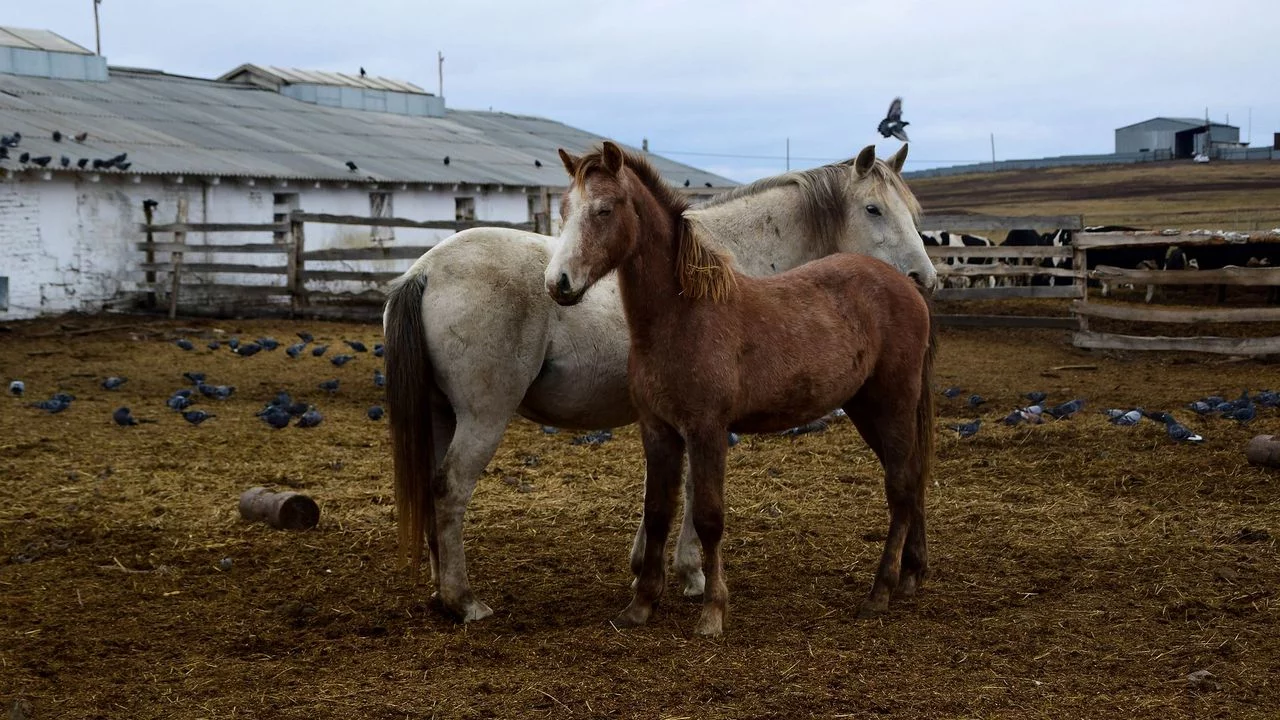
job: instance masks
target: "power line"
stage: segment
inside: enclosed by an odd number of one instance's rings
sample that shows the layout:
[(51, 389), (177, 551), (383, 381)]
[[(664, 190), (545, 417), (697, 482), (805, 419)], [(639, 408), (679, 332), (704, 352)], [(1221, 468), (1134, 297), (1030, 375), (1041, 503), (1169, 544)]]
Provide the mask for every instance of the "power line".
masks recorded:
[[(651, 150), (652, 154), (663, 155), (677, 155), (734, 159), (772, 160), (785, 161), (788, 157), (784, 155), (764, 155), (689, 151)], [(908, 158), (907, 163), (955, 163), (962, 164), (987, 162), (983, 160), (974, 160), (970, 159), (958, 160), (953, 159), (947, 160), (912, 159)], [(829, 163), (838, 162), (849, 159), (846, 157), (833, 158), (829, 157), (805, 157), (792, 155), (789, 159), (810, 162)]]

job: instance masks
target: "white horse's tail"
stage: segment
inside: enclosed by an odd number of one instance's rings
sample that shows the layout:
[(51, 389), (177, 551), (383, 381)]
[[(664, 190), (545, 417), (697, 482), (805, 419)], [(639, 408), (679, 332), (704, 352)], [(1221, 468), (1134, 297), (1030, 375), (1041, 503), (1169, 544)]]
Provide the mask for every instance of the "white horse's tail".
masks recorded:
[(421, 565), (423, 536), (434, 524), (434, 499), (444, 488), (438, 488), (432, 410), (433, 401), (441, 394), (435, 383), (433, 366), (427, 347), (423, 314), (423, 298), (427, 282), (426, 274), (416, 273), (397, 279), (390, 288), (384, 314), (384, 355), (386, 370), (386, 392), (393, 452), (395, 499), (398, 523), (400, 554), (408, 558), (412, 574), (415, 578)]

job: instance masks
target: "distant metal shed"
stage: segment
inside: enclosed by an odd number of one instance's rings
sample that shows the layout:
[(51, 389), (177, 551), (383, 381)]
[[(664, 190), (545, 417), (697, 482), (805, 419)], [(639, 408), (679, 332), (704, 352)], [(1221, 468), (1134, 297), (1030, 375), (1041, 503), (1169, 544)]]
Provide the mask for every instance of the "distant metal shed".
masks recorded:
[(1115, 153), (1120, 154), (1166, 151), (1178, 158), (1188, 158), (1198, 153), (1205, 152), (1214, 145), (1240, 145), (1239, 128), (1228, 124), (1193, 118), (1157, 117), (1115, 129)]

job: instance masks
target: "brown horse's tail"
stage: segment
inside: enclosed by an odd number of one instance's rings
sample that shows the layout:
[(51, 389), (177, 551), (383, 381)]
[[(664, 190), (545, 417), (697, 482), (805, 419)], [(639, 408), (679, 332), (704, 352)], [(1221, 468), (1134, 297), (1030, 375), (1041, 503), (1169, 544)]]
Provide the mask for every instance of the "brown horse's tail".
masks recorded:
[(927, 309), (928, 329), (928, 343), (924, 361), (921, 367), (921, 380), (916, 411), (916, 456), (920, 465), (921, 493), (925, 492), (932, 481), (934, 467), (936, 434), (935, 427), (935, 396), (933, 386), (933, 378), (937, 347), (937, 338), (934, 306), (930, 297), (923, 290), (921, 294)]
[(437, 392), (432, 362), (427, 348), (423, 314), (423, 299), (427, 282), (426, 274), (415, 273), (396, 280), (390, 288), (384, 314), (384, 355), (386, 370), (386, 394), (393, 452), (395, 499), (398, 522), (399, 550), (402, 558), (407, 556), (412, 574), (416, 577), (421, 563), (423, 538), (434, 509), (437, 460), (433, 435), (432, 401)]

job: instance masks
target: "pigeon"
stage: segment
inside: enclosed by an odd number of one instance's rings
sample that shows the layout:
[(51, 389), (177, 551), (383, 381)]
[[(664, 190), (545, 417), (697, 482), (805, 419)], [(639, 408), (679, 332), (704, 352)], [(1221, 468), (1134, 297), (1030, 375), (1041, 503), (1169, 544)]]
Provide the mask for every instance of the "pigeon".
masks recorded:
[(541, 168), (542, 167), (542, 163), (539, 159), (535, 159), (535, 167)]
[(331, 393), (336, 393), (340, 383), (338, 379), (329, 379), (318, 384), (318, 387)]
[(54, 142), (61, 142), (63, 137), (62, 133), (58, 130), (54, 130), (51, 137)]
[(1025, 421), (1032, 424), (1043, 424), (1044, 420), (1043, 415), (1043, 408), (1039, 405), (1031, 405), (1020, 410)]
[(741, 440), (740, 434), (730, 431), (728, 434), (728, 446), (733, 447), (737, 445)]
[(283, 407), (287, 408), (294, 402), (288, 392), (284, 391), (280, 391), (269, 403), (269, 406)]
[(1256, 406), (1250, 403), (1242, 407), (1235, 408), (1223, 413), (1222, 418), (1235, 420), (1242, 424), (1248, 423), (1256, 417)]
[(239, 347), (241, 343), (238, 337), (231, 337), (227, 342), (227, 344), (232, 351), (235, 351)]
[(953, 399), (957, 397), (963, 393), (963, 389), (957, 386), (953, 386), (944, 390), (942, 394), (949, 399)]
[(287, 427), (292, 420), (291, 416), (286, 408), (276, 405), (270, 405), (258, 414), (268, 425), (278, 430)]
[(559, 433), (559, 429), (553, 426), (544, 425), (541, 426), (541, 430), (544, 434), (553, 435)]
[[(382, 343), (378, 343), (374, 345), (373, 351), (373, 355), (378, 358), (382, 358), (384, 354), (384, 347)], [(1278, 400), (1280, 400), (1280, 395), (1278, 395)]]
[(352, 173), (358, 171), (358, 166), (352, 161), (346, 161), (346, 165)]
[(380, 406), (373, 406), (368, 409), (367, 414), (368, 418), (373, 421), (378, 421), (382, 419), (384, 415), (384, 409)]
[(180, 412), (189, 408), (192, 404), (189, 394), (187, 395), (173, 395), (166, 401), (166, 405), (172, 410)]
[(139, 423), (132, 415), (129, 407), (120, 407), (113, 412), (112, 418), (117, 425), (124, 426), (134, 426)]
[(1280, 407), (1280, 393), (1269, 390), (1263, 390), (1255, 394), (1254, 400), (1259, 406), (1266, 407)]
[(243, 357), (250, 357), (263, 350), (263, 346), (255, 342), (250, 342), (248, 343), (243, 343), (233, 350), (234, 353)]
[(306, 343), (297, 343), (286, 348), (286, 354), (291, 358), (298, 358), (303, 350), (305, 349)]
[(611, 429), (604, 429), (586, 433), (586, 434), (574, 437), (570, 442), (574, 445), (600, 445), (614, 437)]
[(1190, 430), (1176, 421), (1173, 416), (1167, 413), (1160, 413), (1160, 418), (1166, 425), (1166, 430), (1169, 437), (1175, 441), (1180, 442), (1202, 442), (1203, 438)]
[(71, 162), (70, 158), (66, 155), (62, 155), (59, 159), (59, 164), (60, 162), (61, 167), (66, 168), (70, 166)]
[(959, 437), (963, 439), (973, 436), (979, 431), (982, 419), (978, 418), (971, 422), (963, 424), (948, 425), (948, 428), (957, 432)]
[(10, 155), (7, 146), (0, 146), (0, 160), (9, 159)]
[(286, 409), (289, 415), (293, 417), (299, 417), (305, 414), (305, 413), (312, 408), (308, 404), (300, 402), (296, 402), (290, 404)]
[(35, 403), (30, 404), (30, 407), (36, 408), (47, 411), (51, 414), (56, 414), (61, 412), (70, 406), (70, 401), (63, 397), (55, 396), (53, 398)]
[(17, 397), (21, 397), (25, 391), (25, 383), (20, 380), (12, 380), (8, 387), (10, 394)]
[(280, 343), (275, 339), (271, 337), (266, 337), (260, 338), (255, 341), (264, 349), (268, 351), (274, 351), (279, 347)]
[(373, 375), (373, 381), (376, 387), (385, 387), (385, 377), (381, 371), (375, 368)]
[(189, 423), (197, 426), (208, 419), (216, 417), (216, 414), (207, 413), (201, 410), (189, 410), (183, 412), (183, 418)]
[(214, 340), (216, 341), (210, 341), (207, 346), (209, 350), (218, 350), (221, 346), (221, 342)]
[(197, 390), (206, 397), (222, 400), (228, 399), (236, 390), (235, 386), (225, 386), (227, 385), (213, 386), (201, 383), (197, 386)]
[(349, 362), (355, 359), (352, 355), (341, 354), (331, 358), (331, 363), (338, 367), (342, 367)]
[(313, 335), (309, 332), (303, 331), (295, 334), (305, 343), (310, 343), (314, 341)]
[(128, 158), (128, 153), (126, 152), (110, 158), (107, 162), (112, 165), (117, 165), (124, 162)]
[(80, 169), (84, 169), (89, 162), (89, 158), (81, 158), (76, 162), (76, 166)]
[(317, 426), (322, 422), (323, 418), (322, 414), (318, 410), (311, 409), (302, 415), (296, 423), (296, 427), (309, 428)]
[(690, 187), (691, 184), (690, 180), (686, 179), (683, 184), (684, 187)]
[(18, 144), (19, 140), (7, 135), (0, 136), (0, 148), (5, 148), (14, 147)]
[(190, 388), (184, 388), (176, 391), (171, 395), (174, 396), (189, 398), (192, 396), (193, 392)]
[(714, 187), (710, 181), (704, 183), (705, 187), (710, 188)]
[(312, 355), (315, 357), (319, 357), (325, 354), (328, 348), (328, 345), (318, 345), (312, 349)]
[(787, 436), (794, 437), (805, 434), (825, 431), (829, 424), (821, 418), (801, 426), (791, 428), (782, 432), (782, 436)]
[(909, 141), (904, 129), (910, 123), (902, 120), (902, 101), (900, 97), (895, 97), (891, 103), (884, 119), (879, 122), (878, 130), (883, 137), (893, 137), (903, 142)]
[(447, 166), (450, 164), (450, 157), (446, 155), (443, 159), (443, 164)]
[(1206, 415), (1214, 412), (1215, 406), (1201, 400), (1197, 400), (1187, 405), (1186, 407), (1199, 415)]
[(1022, 410), (1015, 410), (1001, 420), (1001, 423), (1007, 426), (1015, 426), (1023, 422), (1026, 418)]
[(1085, 399), (1075, 399), (1073, 400), (1045, 410), (1044, 412), (1059, 420), (1068, 418), (1078, 412), (1085, 406)]
[(103, 389), (111, 391), (118, 390), (127, 380), (126, 378), (117, 376), (111, 376), (102, 381), (101, 386)]
[(359, 70), (360, 77), (364, 78), (367, 74), (365, 69), (361, 66)]
[(344, 340), (345, 345), (346, 344), (356, 352), (364, 353), (368, 350), (365, 344), (360, 341)]
[(101, 159), (96, 158), (92, 160), (92, 167), (94, 170), (98, 170), (102, 169), (107, 166), (107, 163)]
[(1110, 418), (1109, 422), (1119, 426), (1133, 426), (1138, 424), (1143, 416), (1141, 409), (1134, 409), (1114, 417)]
[(967, 401), (968, 406), (972, 408), (977, 408), (983, 404), (987, 402), (984, 398), (977, 394), (971, 394)]
[(1126, 414), (1127, 411), (1123, 409), (1104, 409), (1099, 412), (1105, 415), (1110, 419), (1114, 419), (1123, 415)]
[(19, 157), (19, 161), (23, 164), (28, 163), (31, 157), (29, 152), (23, 152)]
[(31, 158), (31, 162), (41, 167), (47, 167), (52, 160), (52, 156), (47, 155)]
[(186, 351), (194, 350), (194, 346), (188, 339), (182, 338), (174, 342), (180, 348)]
[(73, 139), (78, 143), (83, 143), (88, 137), (89, 133), (86, 131), (74, 135)]
[[(189, 381), (194, 385), (199, 385), (204, 383), (206, 377), (205, 373), (193, 372), (188, 371), (183, 373), (183, 377)], [(190, 391), (185, 391), (189, 394)]]

